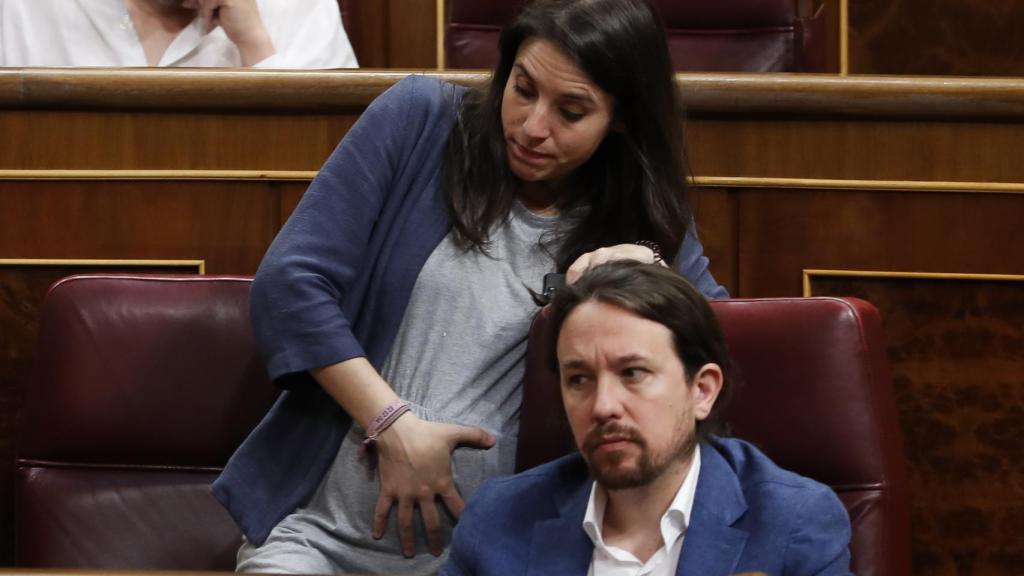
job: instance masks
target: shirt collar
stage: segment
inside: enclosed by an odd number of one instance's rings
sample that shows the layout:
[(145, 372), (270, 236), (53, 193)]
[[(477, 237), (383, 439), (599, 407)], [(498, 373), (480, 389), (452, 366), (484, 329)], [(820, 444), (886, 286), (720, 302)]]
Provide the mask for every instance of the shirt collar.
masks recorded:
[[(689, 469), (672, 502), (662, 517), (660, 522), (664, 547), (671, 547), (675, 540), (684, 534), (690, 521), (701, 464), (700, 447), (699, 443), (695, 445)], [(582, 526), (596, 548), (607, 550), (602, 537), (603, 519), (607, 503), (607, 492), (595, 482), (592, 485), (589, 499)]]

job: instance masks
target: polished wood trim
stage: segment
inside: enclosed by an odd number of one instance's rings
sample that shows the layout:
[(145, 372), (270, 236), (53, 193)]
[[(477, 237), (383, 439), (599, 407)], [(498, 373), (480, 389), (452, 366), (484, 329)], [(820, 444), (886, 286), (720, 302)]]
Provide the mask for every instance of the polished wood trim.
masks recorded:
[(839, 74), (844, 77), (849, 75), (849, 0), (840, 0), (840, 67)]
[(196, 180), (211, 181), (215, 180), (246, 181), (258, 180), (269, 181), (313, 181), (318, 171), (280, 171), (268, 170), (264, 171), (242, 170), (47, 170), (0, 170), (0, 181), (7, 180)]
[(917, 279), (940, 280), (1006, 281), (1024, 282), (1024, 275), (961, 273), (910, 272), (898, 271), (873, 271), (804, 269), (802, 273), (803, 279), (803, 296), (808, 297), (812, 296), (810, 281), (812, 277), (849, 277), (872, 278)]
[(446, 52), (445, 48), (446, 32), (446, 4), (445, 0), (436, 0), (436, 25), (437, 29), (436, 36), (436, 47), (437, 69), (442, 70), (446, 69), (445, 58)]
[(814, 179), (796, 178), (695, 176), (691, 181), (694, 186), (713, 188), (762, 188), (785, 189), (816, 189), (870, 191), (897, 191), (1006, 194), (1024, 194), (1024, 183), (1008, 182), (971, 182), (850, 179)]
[(0, 108), (123, 109), (298, 110), (306, 112), (348, 110), (359, 112), (381, 93), (399, 80), (412, 73), (440, 76), (455, 83), (471, 85), (482, 84), (490, 77), (487, 73), (441, 74), (434, 70), (286, 70), (188, 69), (175, 70), (83, 68), (79, 69), (9, 68), (0, 70)]
[[(806, 189), (867, 191), (897, 191), (998, 194), (1024, 194), (1024, 183), (1000, 182), (956, 182), (821, 179), (698, 176), (691, 179), (691, 185), (706, 188), (747, 189), (756, 188), (787, 189), (799, 190)], [(104, 181), (155, 180), (166, 181), (280, 181), (311, 182), (316, 176), (318, 171), (232, 170), (45, 170), (0, 170), (0, 181), (21, 180)]]
[[(411, 72), (442, 78), (461, 85), (481, 86), (489, 79), (489, 73), (424, 70), (341, 70), (333, 71), (64, 69), (0, 69), (0, 109), (52, 108), (67, 109), (273, 110), (322, 111), (361, 110), (381, 92)], [(977, 78), (865, 76), (842, 77), (832, 74), (761, 74), (690, 73), (676, 75), (691, 115), (739, 117), (750, 114), (781, 116), (877, 117), (906, 119), (939, 118), (958, 120), (1004, 118), (1024, 120), (1024, 78)]]
[(135, 267), (145, 266), (160, 267), (173, 267), (196, 266), (197, 274), (205, 275), (205, 260), (184, 259), (180, 260), (145, 259), (0, 259), (0, 266), (87, 266), (91, 267), (102, 266), (112, 266)]

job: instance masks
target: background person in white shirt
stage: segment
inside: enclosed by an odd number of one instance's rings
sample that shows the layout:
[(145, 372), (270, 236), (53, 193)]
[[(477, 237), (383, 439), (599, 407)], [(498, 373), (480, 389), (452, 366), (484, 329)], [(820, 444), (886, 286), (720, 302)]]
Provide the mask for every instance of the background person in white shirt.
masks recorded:
[(559, 291), (552, 304), (551, 321), (556, 334), (562, 399), (579, 452), (514, 476), (488, 481), (470, 500), (454, 532), (451, 554), (442, 575), (573, 574), (650, 576), (714, 576), (756, 571), (774, 575), (849, 575), (850, 524), (846, 510), (829, 487), (781, 469), (748, 442), (711, 435), (729, 388), (729, 357), (717, 320), (703, 296), (683, 277), (668, 268), (634, 262), (616, 262), (591, 268), (575, 283)]
[(124, 66), (310, 68), (342, 68), (359, 66), (344, 30), (337, 0), (0, 0), (0, 66), (16, 67), (33, 66), (57, 67)]

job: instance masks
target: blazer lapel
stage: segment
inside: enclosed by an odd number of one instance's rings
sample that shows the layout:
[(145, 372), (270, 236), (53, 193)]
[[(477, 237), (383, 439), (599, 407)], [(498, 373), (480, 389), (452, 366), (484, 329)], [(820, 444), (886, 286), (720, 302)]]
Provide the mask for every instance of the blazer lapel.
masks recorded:
[(729, 575), (734, 573), (748, 537), (748, 532), (731, 527), (748, 508), (737, 478), (731, 468), (713, 445), (701, 444), (701, 468), (692, 513), (684, 539), (676, 572), (677, 576), (708, 576)]
[(556, 574), (568, 576), (585, 576), (589, 569), (593, 552), (592, 542), (582, 528), (582, 524), (590, 494), (591, 482), (588, 475), (583, 481), (571, 486), (567, 485), (559, 493), (552, 495), (561, 514), (557, 517), (537, 523), (533, 529), (527, 573), (531, 575), (545, 575)]

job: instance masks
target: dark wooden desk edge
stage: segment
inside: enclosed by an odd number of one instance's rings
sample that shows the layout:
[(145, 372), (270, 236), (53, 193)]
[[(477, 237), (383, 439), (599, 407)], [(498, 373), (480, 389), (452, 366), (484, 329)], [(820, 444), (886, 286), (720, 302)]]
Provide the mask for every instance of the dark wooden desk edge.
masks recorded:
[[(485, 84), (489, 76), (486, 71), (376, 70), (299, 71), (200, 69), (70, 69), (0, 68), (0, 110), (39, 109), (136, 109), (238, 110), (333, 112), (358, 110), (406, 74), (419, 73), (470, 86)], [(788, 115), (838, 117), (929, 118), (951, 120), (990, 119), (1024, 121), (1024, 79), (999, 78), (860, 76), (845, 77), (809, 74), (718, 74), (677, 74), (688, 110), (695, 116)]]

